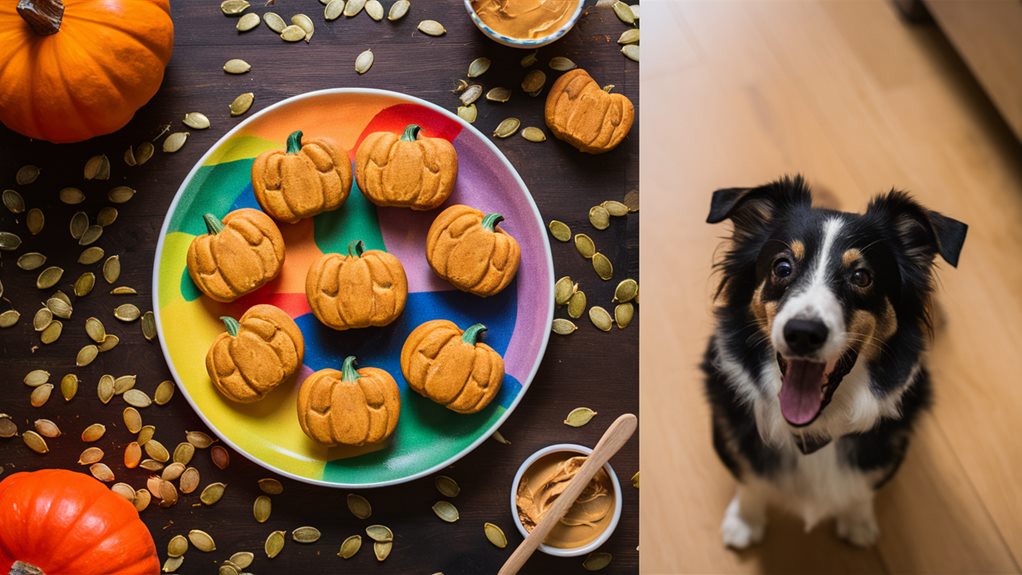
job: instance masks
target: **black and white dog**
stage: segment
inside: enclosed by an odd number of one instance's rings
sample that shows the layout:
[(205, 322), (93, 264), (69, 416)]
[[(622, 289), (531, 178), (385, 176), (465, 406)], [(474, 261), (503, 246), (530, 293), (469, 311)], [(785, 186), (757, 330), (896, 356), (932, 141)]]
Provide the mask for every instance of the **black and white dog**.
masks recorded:
[(733, 234), (717, 269), (723, 275), (717, 290), (716, 328), (705, 355), (706, 393), (712, 408), (713, 442), (719, 457), (740, 483), (721, 526), (724, 544), (744, 549), (764, 537), (767, 503), (779, 505), (802, 517), (808, 529), (824, 518), (836, 517), (838, 535), (856, 545), (871, 545), (879, 533), (873, 509), (873, 492), (894, 475), (904, 456), (912, 426), (931, 399), (930, 382), (921, 358), (930, 332), (929, 305), (934, 283), (933, 268), (936, 254), (955, 267), (967, 233), (967, 225), (922, 207), (905, 193), (894, 191), (874, 198), (862, 215), (812, 207), (809, 187), (799, 175), (754, 188), (722, 189), (713, 194), (708, 223), (732, 220)]

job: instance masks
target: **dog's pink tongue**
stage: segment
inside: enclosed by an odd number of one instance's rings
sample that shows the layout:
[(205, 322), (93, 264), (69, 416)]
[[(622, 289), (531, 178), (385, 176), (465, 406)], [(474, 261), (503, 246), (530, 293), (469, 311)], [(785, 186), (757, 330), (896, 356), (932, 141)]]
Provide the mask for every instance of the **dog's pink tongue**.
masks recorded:
[(826, 364), (801, 360), (793, 359), (787, 361), (787, 369), (784, 375), (779, 396), (782, 415), (789, 424), (797, 426), (807, 425), (816, 418), (822, 407), (822, 396), (821, 387)]

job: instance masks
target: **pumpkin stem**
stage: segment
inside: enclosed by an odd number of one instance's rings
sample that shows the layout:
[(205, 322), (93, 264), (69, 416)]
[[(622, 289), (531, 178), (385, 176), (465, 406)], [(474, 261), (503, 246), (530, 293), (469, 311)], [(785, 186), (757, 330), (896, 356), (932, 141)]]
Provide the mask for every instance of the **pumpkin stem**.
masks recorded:
[(611, 93), (615, 86), (614, 84), (609, 84), (604, 86), (603, 86), (602, 90), (608, 93)]
[(221, 316), (220, 319), (224, 324), (227, 332), (231, 337), (237, 336), (238, 332), (240, 328), (240, 323), (235, 319), (231, 317), (227, 316)]
[(487, 327), (481, 323), (476, 323), (465, 330), (461, 338), (463, 342), (474, 346), (482, 335), (486, 333)]
[(499, 223), (505, 219), (501, 214), (496, 213), (492, 213), (485, 216), (483, 219), (481, 224), (484, 229), (492, 232)]
[(203, 217), (206, 224), (207, 230), (210, 235), (215, 235), (221, 232), (224, 228), (222, 221), (210, 213), (205, 213)]
[(352, 382), (356, 381), (361, 377), (356, 369), (357, 363), (355, 356), (347, 356), (342, 365), (342, 382)]
[(8, 575), (45, 575), (43, 570), (36, 566), (22, 561), (15, 561), (12, 565)]
[(365, 249), (364, 241), (360, 240), (355, 240), (350, 242), (348, 246), (348, 251), (349, 257), (362, 257)]
[(287, 141), (286, 152), (290, 154), (298, 153), (302, 148), (302, 141), (303, 133), (301, 130), (297, 130), (289, 135)]
[(415, 141), (418, 139), (418, 135), (421, 129), (419, 125), (411, 124), (406, 127), (400, 141)]
[(17, 6), (17, 11), (22, 18), (32, 29), (36, 34), (45, 36), (57, 33), (60, 28), (64, 11), (64, 5), (62, 0), (20, 0)]

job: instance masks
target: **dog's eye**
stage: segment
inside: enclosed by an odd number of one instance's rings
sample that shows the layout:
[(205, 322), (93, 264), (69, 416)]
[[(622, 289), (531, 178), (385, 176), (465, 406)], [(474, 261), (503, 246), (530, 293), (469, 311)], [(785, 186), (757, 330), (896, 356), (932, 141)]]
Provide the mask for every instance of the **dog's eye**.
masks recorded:
[(773, 273), (776, 278), (783, 279), (788, 278), (793, 272), (793, 266), (790, 260), (786, 258), (778, 258), (773, 265)]
[(866, 288), (870, 286), (873, 280), (871, 273), (867, 270), (863, 269), (858, 269), (852, 273), (850, 280), (853, 285), (860, 288)]

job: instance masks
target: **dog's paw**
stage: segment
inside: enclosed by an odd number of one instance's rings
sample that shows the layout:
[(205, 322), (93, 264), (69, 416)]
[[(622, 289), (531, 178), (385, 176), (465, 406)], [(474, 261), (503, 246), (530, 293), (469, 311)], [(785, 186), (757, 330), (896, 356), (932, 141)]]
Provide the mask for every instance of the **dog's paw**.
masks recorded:
[(876, 542), (879, 535), (879, 528), (874, 517), (862, 517), (857, 515), (849, 517), (838, 517), (836, 524), (837, 535), (842, 539), (858, 547), (867, 547), (872, 546)]
[(753, 521), (742, 517), (740, 512), (737, 497), (729, 504), (721, 525), (721, 533), (724, 545), (736, 549), (744, 549), (763, 540), (766, 524), (765, 520)]

